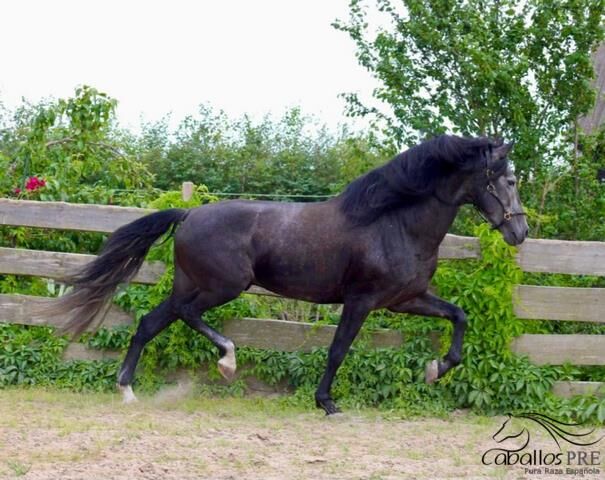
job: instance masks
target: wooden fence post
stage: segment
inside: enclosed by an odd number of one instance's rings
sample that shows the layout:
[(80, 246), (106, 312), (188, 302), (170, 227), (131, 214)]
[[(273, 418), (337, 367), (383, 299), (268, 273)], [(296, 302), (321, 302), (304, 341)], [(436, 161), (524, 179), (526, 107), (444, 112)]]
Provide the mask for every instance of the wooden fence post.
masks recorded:
[(183, 201), (188, 201), (192, 198), (195, 186), (193, 182), (187, 181), (182, 183), (182, 197)]

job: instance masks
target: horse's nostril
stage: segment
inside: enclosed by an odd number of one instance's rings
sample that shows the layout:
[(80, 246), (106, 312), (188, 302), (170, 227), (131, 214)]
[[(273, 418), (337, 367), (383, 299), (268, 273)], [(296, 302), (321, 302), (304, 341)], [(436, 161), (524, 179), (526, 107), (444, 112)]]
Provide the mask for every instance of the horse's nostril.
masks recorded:
[(527, 238), (529, 233), (529, 229), (527, 228), (524, 233), (524, 238)]

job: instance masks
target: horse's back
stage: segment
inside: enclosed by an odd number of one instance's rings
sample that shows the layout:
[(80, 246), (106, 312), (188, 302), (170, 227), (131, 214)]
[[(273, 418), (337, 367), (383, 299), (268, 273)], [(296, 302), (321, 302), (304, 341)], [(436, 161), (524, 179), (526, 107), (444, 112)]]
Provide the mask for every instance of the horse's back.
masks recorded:
[[(341, 220), (334, 205), (327, 202), (313, 203), (297, 203), (244, 200), (230, 200), (202, 206), (191, 210), (188, 216), (179, 229), (176, 237), (196, 236), (201, 235), (223, 237), (224, 241), (228, 241), (227, 235), (238, 235), (252, 241), (252, 237), (268, 232), (273, 240), (279, 241), (292, 235), (298, 235), (304, 231), (312, 235), (333, 230)], [(277, 239), (275, 234), (281, 234)]]

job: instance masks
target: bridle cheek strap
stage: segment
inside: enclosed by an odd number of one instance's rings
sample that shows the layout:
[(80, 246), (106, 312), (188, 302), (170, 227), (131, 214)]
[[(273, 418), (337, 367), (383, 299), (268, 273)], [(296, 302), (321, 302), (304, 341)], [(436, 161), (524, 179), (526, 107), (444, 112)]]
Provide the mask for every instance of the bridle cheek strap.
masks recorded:
[[(511, 221), (515, 216), (526, 216), (526, 213), (522, 211), (518, 212), (513, 212), (507, 208), (501, 200), (496, 193), (495, 187), (490, 179), (488, 183), (486, 188), (488, 193), (493, 196), (502, 208), (503, 212), (503, 216), (501, 221), (497, 224), (493, 224), (486, 216), (483, 212), (476, 207), (478, 212), (486, 221), (492, 225), (492, 229), (498, 229), (506, 223)], [(490, 173), (489, 168), (486, 172), (489, 179)]]

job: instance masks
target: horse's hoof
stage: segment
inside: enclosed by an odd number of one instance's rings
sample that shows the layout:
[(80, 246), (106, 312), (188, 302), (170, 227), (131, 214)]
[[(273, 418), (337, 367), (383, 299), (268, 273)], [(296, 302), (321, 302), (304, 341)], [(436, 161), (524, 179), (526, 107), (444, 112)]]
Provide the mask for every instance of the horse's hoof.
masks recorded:
[(225, 354), (219, 359), (218, 364), (218, 369), (222, 376), (228, 381), (232, 381), (235, 376), (236, 368), (236, 364), (235, 347), (233, 343), (229, 341), (225, 348)]
[(121, 391), (122, 395), (122, 400), (124, 404), (128, 404), (138, 402), (137, 398), (134, 394), (131, 385), (127, 385), (123, 386), (122, 385), (118, 385), (118, 389)]
[(433, 384), (437, 380), (439, 375), (438, 368), (439, 365), (437, 360), (434, 360), (427, 363), (425, 370), (425, 382), (428, 384)]
[(236, 367), (235, 362), (231, 359), (226, 356), (221, 358), (218, 362), (218, 369), (221, 375), (228, 381), (232, 381), (235, 377)]
[(326, 416), (335, 417), (342, 416), (342, 412), (337, 406), (332, 399), (329, 398), (325, 400), (316, 400), (316, 406), (323, 409), (326, 413)]

